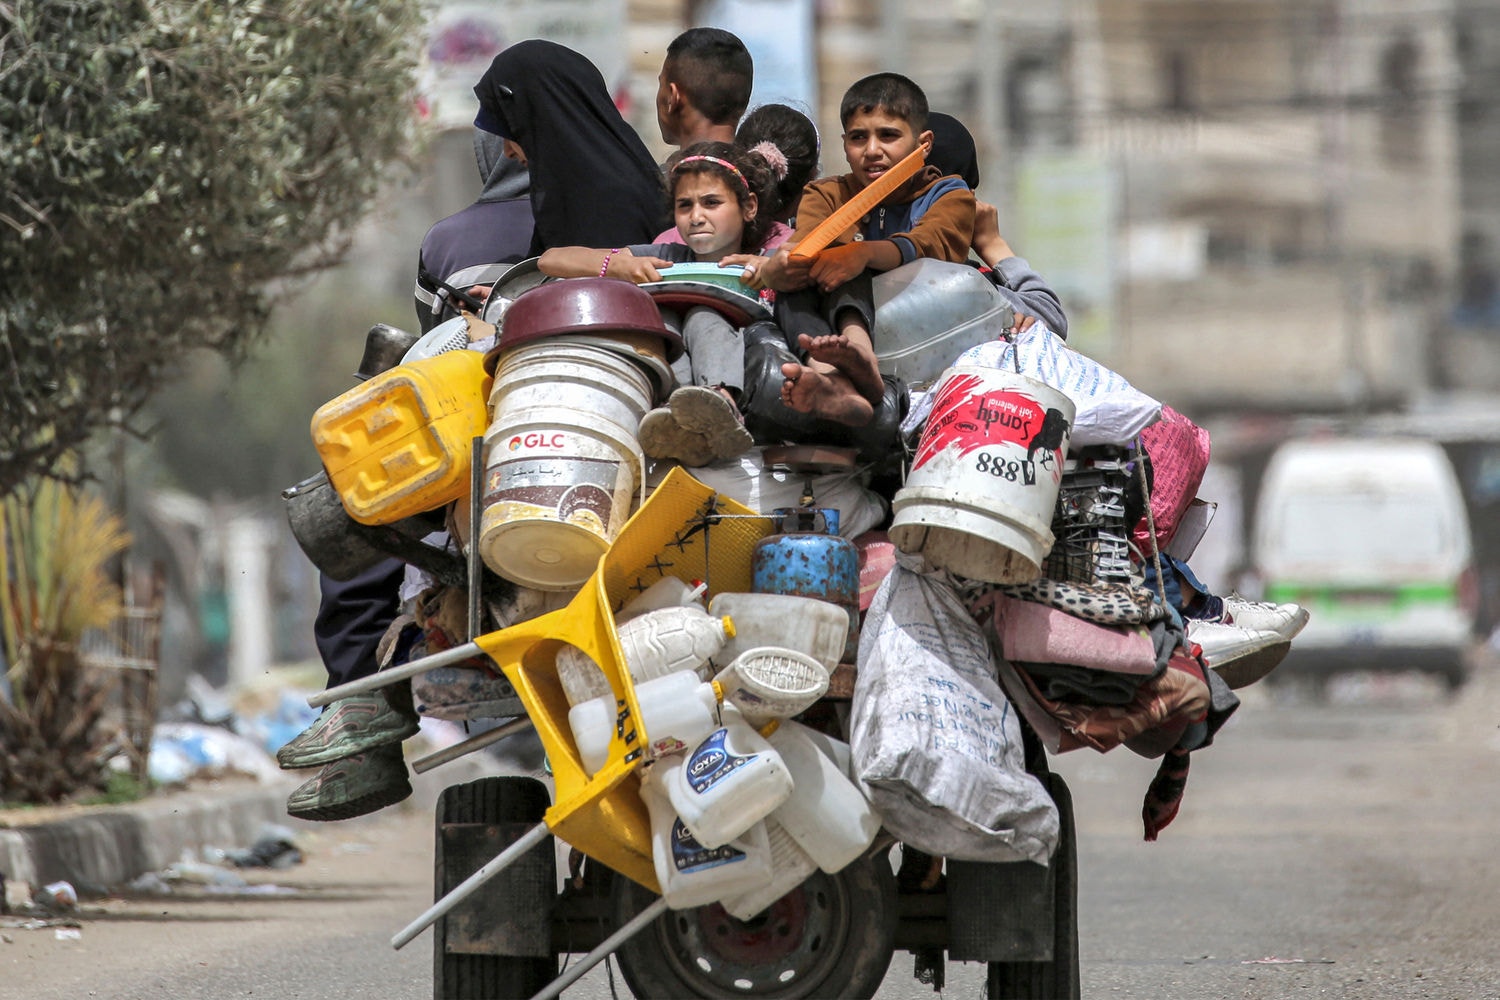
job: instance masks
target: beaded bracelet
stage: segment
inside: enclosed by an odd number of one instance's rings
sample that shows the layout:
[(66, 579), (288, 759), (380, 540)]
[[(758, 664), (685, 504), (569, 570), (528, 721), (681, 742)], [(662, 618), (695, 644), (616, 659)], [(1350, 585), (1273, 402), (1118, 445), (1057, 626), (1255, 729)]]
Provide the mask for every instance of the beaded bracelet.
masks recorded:
[(615, 255), (621, 252), (622, 248), (615, 248), (608, 251), (605, 256), (599, 272), (598, 277), (603, 278), (606, 276), (610, 263)]

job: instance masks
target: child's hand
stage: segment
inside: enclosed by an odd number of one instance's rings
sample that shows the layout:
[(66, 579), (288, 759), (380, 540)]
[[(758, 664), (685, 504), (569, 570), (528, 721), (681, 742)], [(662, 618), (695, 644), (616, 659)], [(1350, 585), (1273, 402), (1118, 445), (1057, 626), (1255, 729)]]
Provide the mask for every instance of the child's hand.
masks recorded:
[(720, 261), (722, 266), (739, 264), (756, 267), (754, 275), (747, 274), (742, 277), (743, 282), (753, 288), (767, 288), (779, 291), (794, 291), (807, 286), (810, 282), (807, 272), (812, 261), (791, 257), (784, 248), (768, 256), (745, 254), (728, 255)]
[(741, 266), (743, 270), (740, 277), (741, 283), (752, 289), (765, 288), (763, 274), (770, 257), (752, 254), (735, 254), (727, 256), (719, 261), (719, 267)]
[(661, 281), (659, 270), (672, 267), (672, 262), (655, 256), (636, 257), (627, 247), (622, 252), (610, 259), (604, 276), (630, 281), (637, 284)]
[(814, 257), (809, 273), (810, 280), (818, 285), (822, 291), (828, 292), (847, 282), (864, 271), (868, 265), (868, 256), (862, 241), (825, 249)]

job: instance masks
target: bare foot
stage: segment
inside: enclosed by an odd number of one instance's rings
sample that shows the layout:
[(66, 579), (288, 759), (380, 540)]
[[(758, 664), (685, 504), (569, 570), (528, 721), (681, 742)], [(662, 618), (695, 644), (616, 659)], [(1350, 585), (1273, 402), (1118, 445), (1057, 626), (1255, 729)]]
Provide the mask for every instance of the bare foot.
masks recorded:
[(885, 388), (875, 357), (872, 353), (853, 343), (844, 335), (826, 335), (814, 337), (802, 333), (798, 338), (799, 347), (811, 358), (834, 368), (848, 379), (861, 396), (873, 404), (877, 404), (883, 399)]
[(866, 426), (873, 417), (873, 406), (854, 387), (848, 378), (837, 372), (825, 373), (811, 367), (789, 363), (782, 366), (784, 381), (781, 394), (783, 402), (791, 409), (854, 427)]

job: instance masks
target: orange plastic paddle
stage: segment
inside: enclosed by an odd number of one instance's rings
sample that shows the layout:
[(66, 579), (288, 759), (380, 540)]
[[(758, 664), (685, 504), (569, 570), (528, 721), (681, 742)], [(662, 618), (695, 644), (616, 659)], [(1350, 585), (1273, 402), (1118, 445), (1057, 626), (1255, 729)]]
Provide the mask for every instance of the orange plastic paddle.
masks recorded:
[(855, 224), (898, 188), (923, 168), (929, 147), (924, 144), (919, 147), (840, 207), (788, 251), (793, 258), (811, 258), (828, 246), (847, 229)]

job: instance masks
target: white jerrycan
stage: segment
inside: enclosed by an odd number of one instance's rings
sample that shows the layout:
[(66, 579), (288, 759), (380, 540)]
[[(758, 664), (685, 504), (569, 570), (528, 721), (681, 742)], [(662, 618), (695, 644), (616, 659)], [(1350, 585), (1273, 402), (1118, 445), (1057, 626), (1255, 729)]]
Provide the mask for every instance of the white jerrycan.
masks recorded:
[[(792, 792), (793, 780), (779, 753), (730, 706), (721, 707), (722, 725), (702, 740), (692, 751), (684, 755), (679, 766), (671, 767), (672, 780), (664, 783), (673, 807), (696, 840), (705, 847), (715, 847), (736, 838), (787, 800)], [(655, 766), (663, 768), (671, 759)]]
[(817, 864), (773, 818), (762, 821), (767, 830), (773, 873), (769, 881), (742, 895), (722, 900), (723, 905), (730, 914), (740, 920), (750, 920), (806, 880), (817, 868)]
[(770, 881), (772, 877), (772, 858), (765, 823), (755, 823), (736, 839), (714, 848), (706, 848), (695, 840), (676, 814), (662, 785), (677, 762), (669, 758), (647, 768), (641, 779), (641, 795), (651, 817), (653, 860), (657, 878), (669, 907), (673, 909), (693, 908), (750, 892)]
[(834, 874), (859, 857), (873, 842), (881, 826), (881, 820), (861, 791), (810, 734), (811, 730), (796, 721), (784, 720), (770, 724), (763, 730), (769, 743), (779, 752), (794, 781), (793, 793), (772, 813), (772, 817), (813, 859), (821, 870)]

